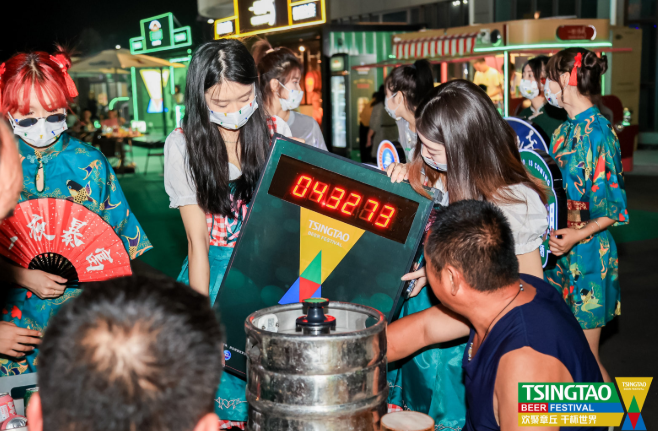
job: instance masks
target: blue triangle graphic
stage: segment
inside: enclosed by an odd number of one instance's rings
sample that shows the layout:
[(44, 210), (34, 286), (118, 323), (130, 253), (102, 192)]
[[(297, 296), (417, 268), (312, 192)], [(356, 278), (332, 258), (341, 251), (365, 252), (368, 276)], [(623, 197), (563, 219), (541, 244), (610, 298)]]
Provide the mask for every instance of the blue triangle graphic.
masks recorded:
[[(627, 414), (622, 426), (621, 430), (625, 431), (629, 430), (631, 431), (633, 430), (632, 423), (631, 424), (630, 418)], [(639, 420), (638, 423), (639, 425)]]
[(634, 429), (635, 429), (635, 431), (641, 430), (646, 431), (646, 427), (641, 414), (638, 416), (638, 420)]
[(278, 303), (282, 305), (285, 304), (298, 303), (300, 294), (300, 279), (298, 278), (292, 286), (288, 290)]
[(321, 298), (321, 286), (319, 286), (317, 290), (315, 292), (311, 297), (314, 298)]

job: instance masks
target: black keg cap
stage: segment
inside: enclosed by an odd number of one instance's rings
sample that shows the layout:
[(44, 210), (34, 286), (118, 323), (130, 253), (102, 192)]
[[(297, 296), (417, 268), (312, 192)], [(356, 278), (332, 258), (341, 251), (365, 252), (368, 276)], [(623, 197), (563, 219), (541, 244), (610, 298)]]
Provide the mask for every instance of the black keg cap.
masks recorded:
[(323, 334), (329, 333), (330, 329), (336, 329), (336, 319), (332, 316), (324, 314), (324, 307), (329, 306), (329, 300), (325, 298), (308, 298), (303, 301), (304, 307), (308, 309), (307, 314), (296, 319), (297, 330), (303, 331), (304, 333)]

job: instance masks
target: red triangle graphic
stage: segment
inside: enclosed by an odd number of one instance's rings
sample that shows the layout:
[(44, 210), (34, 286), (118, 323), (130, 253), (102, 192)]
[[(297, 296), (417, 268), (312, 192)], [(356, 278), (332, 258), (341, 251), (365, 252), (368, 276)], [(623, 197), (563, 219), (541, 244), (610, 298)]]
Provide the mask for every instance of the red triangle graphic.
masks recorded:
[(635, 429), (640, 413), (628, 413), (629, 418), (630, 418), (633, 429)]
[(317, 291), (320, 286), (320, 284), (314, 282), (306, 279), (300, 276), (299, 294), (299, 298), (300, 302), (306, 299), (311, 298), (316, 291)]

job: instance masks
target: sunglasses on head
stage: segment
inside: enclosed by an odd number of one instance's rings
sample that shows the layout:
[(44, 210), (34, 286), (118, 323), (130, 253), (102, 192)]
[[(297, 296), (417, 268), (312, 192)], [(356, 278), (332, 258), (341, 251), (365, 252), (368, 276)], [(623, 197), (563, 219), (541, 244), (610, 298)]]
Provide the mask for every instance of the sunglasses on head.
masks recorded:
[[(15, 119), (16, 124), (21, 127), (30, 127), (38, 123), (38, 121), (43, 118), (33, 118)], [(66, 118), (66, 114), (58, 113), (59, 114), (54, 114), (44, 118), (46, 121), (52, 123), (56, 123), (64, 121)]]

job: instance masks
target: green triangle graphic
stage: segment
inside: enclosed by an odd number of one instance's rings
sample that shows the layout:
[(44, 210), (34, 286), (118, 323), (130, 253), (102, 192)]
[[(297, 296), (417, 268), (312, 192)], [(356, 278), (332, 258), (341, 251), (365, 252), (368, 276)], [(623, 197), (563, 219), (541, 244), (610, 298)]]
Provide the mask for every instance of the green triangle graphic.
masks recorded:
[(640, 410), (636, 401), (634, 395), (630, 406), (628, 410), (628, 413), (640, 413)]
[(322, 261), (321, 256), (322, 252), (320, 251), (316, 257), (313, 260), (306, 268), (301, 275), (301, 277), (318, 284), (321, 284), (321, 263)]

